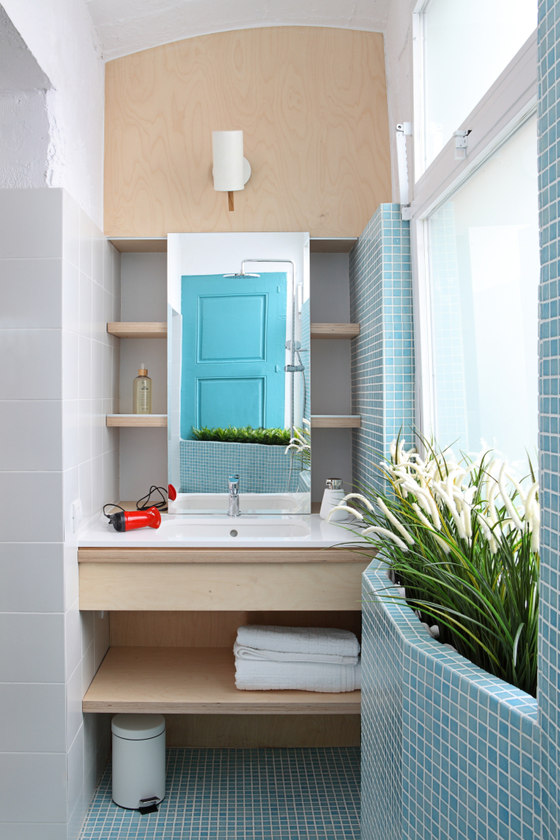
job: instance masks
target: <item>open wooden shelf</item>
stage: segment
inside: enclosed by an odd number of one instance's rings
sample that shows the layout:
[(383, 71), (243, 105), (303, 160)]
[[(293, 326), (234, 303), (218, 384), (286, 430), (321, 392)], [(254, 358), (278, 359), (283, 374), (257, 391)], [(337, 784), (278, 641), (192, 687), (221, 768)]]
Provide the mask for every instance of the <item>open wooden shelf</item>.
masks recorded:
[(122, 427), (139, 428), (167, 427), (167, 414), (111, 414), (106, 416), (106, 426), (111, 427), (124, 428)]
[(359, 323), (311, 323), (311, 339), (351, 339), (359, 335), (360, 327)]
[(112, 647), (108, 652), (84, 697), (82, 707), (84, 712), (101, 713), (222, 714), (360, 714), (361, 692), (327, 693), (296, 691), (243, 691), (235, 688), (233, 651), (229, 648)]
[[(167, 337), (167, 324), (163, 322), (108, 322), (107, 327), (107, 333), (120, 338), (159, 338), (163, 339)], [(311, 323), (311, 339), (351, 339), (357, 336), (361, 330), (359, 324), (353, 323)]]
[(112, 335), (121, 338), (159, 338), (163, 339), (167, 337), (167, 322), (109, 322), (107, 325), (107, 332)]
[(310, 237), (310, 251), (317, 253), (349, 253), (357, 242), (357, 237)]
[(118, 237), (108, 236), (109, 240), (116, 250), (122, 253), (167, 253), (167, 237), (153, 237), (149, 238), (141, 237)]
[(361, 419), (360, 415), (311, 415), (311, 428), (331, 428), (335, 429), (346, 428), (360, 428), (361, 424)]
[[(167, 427), (167, 415), (163, 414), (140, 415), (132, 414), (111, 414), (106, 416), (106, 423), (107, 427), (128, 428)], [(311, 428), (360, 428), (361, 424), (361, 419), (359, 415), (311, 415)]]

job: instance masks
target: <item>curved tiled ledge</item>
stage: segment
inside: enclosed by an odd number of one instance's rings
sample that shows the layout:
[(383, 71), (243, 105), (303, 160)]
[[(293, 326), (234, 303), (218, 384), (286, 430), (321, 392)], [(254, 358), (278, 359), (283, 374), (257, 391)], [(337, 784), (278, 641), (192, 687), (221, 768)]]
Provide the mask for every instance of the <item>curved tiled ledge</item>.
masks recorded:
[(456, 652), (433, 639), (406, 605), (380, 601), (375, 590), (391, 587), (384, 570), (374, 561), (363, 574), (362, 713), (362, 836), (402, 836), (413, 837), (456, 837), (455, 829), (460, 824), (465, 837), (490, 837), (539, 836), (540, 791), (538, 781), (541, 770), (540, 731), (536, 699), (477, 667)]

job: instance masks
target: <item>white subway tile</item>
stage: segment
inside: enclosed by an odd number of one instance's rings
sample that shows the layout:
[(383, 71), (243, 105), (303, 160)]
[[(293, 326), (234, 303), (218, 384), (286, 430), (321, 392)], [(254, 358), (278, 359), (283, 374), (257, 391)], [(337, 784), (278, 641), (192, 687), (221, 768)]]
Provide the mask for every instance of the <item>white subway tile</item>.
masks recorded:
[(62, 404), (63, 418), (62, 460), (64, 470), (70, 469), (79, 463), (80, 453), (79, 418), (80, 402), (76, 399), (65, 399)]
[(45, 471), (62, 469), (62, 450), (61, 403), (57, 400), (32, 400), (12, 401), (0, 400), (0, 469), (5, 470), (40, 470)]
[(62, 322), (65, 329), (78, 332), (80, 324), (80, 274), (78, 266), (65, 259), (62, 265)]
[(90, 459), (92, 455), (92, 430), (91, 407), (91, 401), (87, 399), (82, 399), (78, 401), (78, 417), (77, 415), (78, 426), (77, 430), (78, 436), (78, 464)]
[(2, 374), (2, 395), (4, 399), (60, 399), (62, 392), (61, 357), (61, 334), (59, 330), (0, 330), (0, 357), (9, 363), (4, 364)]
[(0, 254), (5, 258), (50, 259), (62, 257), (62, 190), (53, 188), (39, 189), (0, 189), (0, 216), (2, 220), (0, 227)]
[(58, 259), (23, 259), (15, 260), (1, 259), (0, 264), (0, 299), (2, 303), (0, 310), (0, 329), (56, 329), (61, 327), (62, 315), (62, 261)]
[(64, 607), (64, 556), (62, 543), (0, 543), (0, 579), (3, 583), (0, 587), (0, 612), (60, 612)]
[(77, 269), (79, 268), (80, 215), (81, 211), (77, 203), (68, 193), (64, 192), (63, 195), (63, 259)]
[(102, 287), (104, 286), (104, 258), (105, 242), (103, 233), (94, 225), (93, 229), (92, 250), (92, 281)]
[(73, 673), (69, 677), (66, 684), (66, 743), (65, 745), (68, 749), (72, 745), (82, 725), (83, 716), (82, 711), (82, 668), (80, 663)]
[(64, 627), (65, 625), (65, 669), (67, 677), (70, 677), (80, 665), (82, 656), (82, 622), (77, 602), (69, 608), (65, 614)]
[(90, 277), (81, 271), (79, 277), (79, 320), (76, 328), (80, 335), (91, 338), (92, 332), (92, 283)]
[(79, 336), (74, 332), (65, 329), (62, 333), (62, 349), (61, 347), (62, 360), (63, 380), (62, 387), (64, 399), (74, 400), (79, 398), (80, 389), (79, 368)]
[(65, 691), (64, 684), (10, 683), (2, 682), (0, 686), (0, 704), (4, 724), (0, 729), (0, 752), (63, 752), (66, 748)]
[(79, 486), (79, 495), (82, 502), (83, 513), (85, 517), (92, 516), (95, 512), (93, 505), (93, 490), (92, 483), (93, 479), (92, 468), (92, 461), (88, 460), (81, 463), (78, 468)]
[(2, 513), (2, 526), (1, 537), (4, 542), (63, 542), (63, 528), (61, 507), (62, 503), (62, 472), (5, 472), (0, 474), (0, 509)]
[(63, 683), (65, 678), (64, 659), (64, 614), (2, 613), (0, 617), (0, 673), (4, 682), (26, 682)]
[[(66, 775), (67, 766), (66, 752), (45, 754), (39, 753), (8, 753), (0, 754), (0, 778), (2, 782), (2, 830), (6, 831), (5, 825), (12, 822), (17, 825), (13, 835), (5, 834), (6, 840), (13, 838), (18, 840), (26, 834), (20, 832), (19, 823), (66, 823), (67, 780)], [(35, 836), (42, 839), (48, 836), (46, 828), (44, 832)]]
[(85, 212), (80, 211), (80, 271), (90, 280), (92, 279), (93, 261), (93, 243), (95, 231), (95, 225)]
[(106, 305), (106, 293), (103, 287), (93, 283), (92, 287), (90, 325), (91, 330), (90, 333), (93, 339), (100, 342), (105, 342), (107, 334), (107, 321), (110, 320), (107, 316)]
[(77, 555), (77, 548), (72, 545), (64, 545), (64, 609), (68, 609), (79, 598), (79, 581)]
[(90, 338), (80, 333), (79, 338), (78, 351), (79, 377), (79, 393), (80, 399), (85, 400), (91, 399), (92, 391), (92, 343)]
[(82, 725), (69, 750), (68, 755), (68, 813), (70, 818), (69, 829), (69, 837), (77, 837), (76, 831), (81, 827), (83, 818), (89, 804), (85, 799), (84, 788), (84, 764), (85, 760), (84, 749), (84, 731)]
[(64, 471), (63, 478), (62, 512), (65, 540), (65, 544), (73, 546), (77, 546), (77, 536), (74, 531), (75, 525), (79, 526), (81, 520), (74, 524), (73, 516), (74, 512), (72, 506), (74, 502), (80, 500), (79, 485), (79, 470), (76, 465)]

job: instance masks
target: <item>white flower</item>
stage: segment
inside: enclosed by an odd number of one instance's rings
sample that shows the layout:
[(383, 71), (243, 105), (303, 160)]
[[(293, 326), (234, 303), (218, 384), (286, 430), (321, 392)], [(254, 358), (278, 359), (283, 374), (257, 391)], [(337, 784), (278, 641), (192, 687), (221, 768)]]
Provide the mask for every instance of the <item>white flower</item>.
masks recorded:
[(344, 511), (351, 514), (360, 521), (362, 521), (363, 517), (361, 513), (354, 509), (344, 504), (341, 504), (331, 508), (326, 519), (329, 520), (335, 511)]
[(523, 525), (505, 487), (505, 478), (508, 477), (505, 471), (506, 466), (504, 462), (500, 470), (498, 481), (500, 492), (509, 516), (514, 526), (520, 530), (523, 530)]
[(343, 502), (346, 502), (353, 498), (359, 499), (362, 504), (371, 512), (374, 512), (374, 507), (369, 501), (366, 497), (361, 494), (357, 493), (349, 493), (344, 497)]
[(409, 545), (413, 545), (415, 541), (413, 537), (392, 513), (381, 499), (377, 499), (377, 503), (383, 514)]
[(375, 534), (386, 537), (392, 541), (404, 552), (408, 551), (408, 548), (405, 542), (401, 540), (398, 536), (389, 530), (379, 526), (370, 526), (361, 532), (362, 535)]

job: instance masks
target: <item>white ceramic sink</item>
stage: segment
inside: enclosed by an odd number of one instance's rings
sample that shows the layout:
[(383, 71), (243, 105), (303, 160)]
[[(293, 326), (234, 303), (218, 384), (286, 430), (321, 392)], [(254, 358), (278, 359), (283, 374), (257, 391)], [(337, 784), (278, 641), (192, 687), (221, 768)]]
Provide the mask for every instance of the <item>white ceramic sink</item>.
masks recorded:
[(188, 540), (213, 542), (220, 541), (228, 542), (253, 540), (257, 541), (298, 539), (310, 535), (310, 527), (308, 523), (295, 521), (291, 518), (284, 519), (279, 517), (254, 519), (239, 517), (209, 517), (202, 520), (186, 516), (171, 516), (165, 518), (160, 528), (161, 536), (167, 531), (174, 534), (180, 533), (181, 537)]

